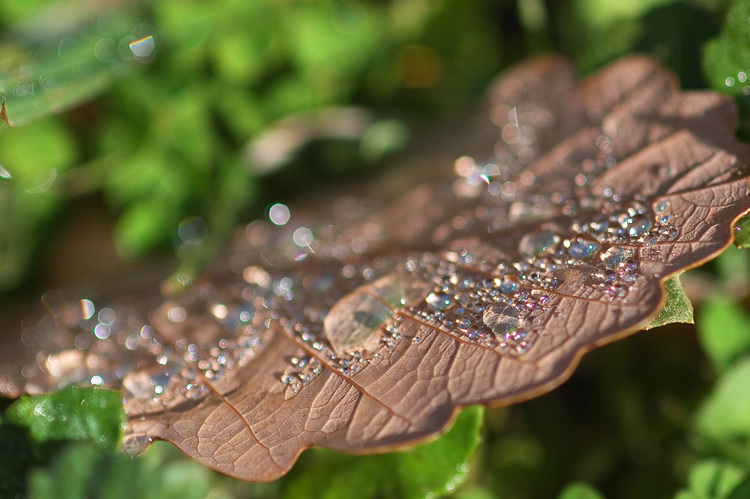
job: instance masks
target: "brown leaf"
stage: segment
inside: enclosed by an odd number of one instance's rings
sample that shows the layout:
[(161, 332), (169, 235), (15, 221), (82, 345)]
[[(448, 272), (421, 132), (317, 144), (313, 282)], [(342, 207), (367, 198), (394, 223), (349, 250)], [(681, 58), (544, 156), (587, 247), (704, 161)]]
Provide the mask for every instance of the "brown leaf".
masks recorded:
[(550, 56), (527, 63), (503, 75), (493, 87), (485, 120), (472, 135), (467, 155), (456, 160), (453, 172), (432, 171), (430, 183), (411, 189), (389, 206), (372, 215), (358, 199), (344, 196), (332, 203), (330, 225), (322, 225), (313, 211), (293, 209), (291, 221), (279, 227), (264, 221), (251, 222), (228, 255), (181, 294), (156, 300), (146, 293), (118, 299), (118, 308), (102, 308), (87, 298), (76, 307), (54, 306), (55, 314), (24, 331), (24, 342), (39, 347), (38, 361), (24, 366), (23, 376), (7, 377), (0, 387), (6, 393), (46, 390), (70, 383), (101, 384), (123, 389), (129, 420), (125, 445), (132, 453), (144, 450), (152, 438), (171, 441), (190, 456), (219, 471), (245, 480), (271, 480), (287, 472), (303, 449), (314, 445), (352, 452), (383, 451), (414, 443), (444, 430), (458, 407), (474, 404), (508, 404), (540, 395), (563, 383), (585, 351), (639, 330), (661, 307), (666, 279), (717, 255), (731, 242), (731, 224), (750, 207), (747, 146), (733, 142), (736, 114), (732, 101), (711, 92), (679, 92), (672, 76), (649, 58), (624, 59), (576, 86), (569, 64)]

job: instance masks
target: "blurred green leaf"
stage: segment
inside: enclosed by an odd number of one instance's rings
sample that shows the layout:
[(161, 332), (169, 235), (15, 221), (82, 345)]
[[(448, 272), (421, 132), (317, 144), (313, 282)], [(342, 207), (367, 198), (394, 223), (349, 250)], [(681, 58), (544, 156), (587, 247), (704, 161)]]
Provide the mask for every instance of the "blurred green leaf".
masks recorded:
[(20, 128), (7, 129), (0, 137), (0, 163), (11, 178), (0, 178), (0, 211), (5, 216), (0, 216), (0, 289), (12, 288), (18, 284), (35, 256), (33, 249), (41, 241), (40, 232), (55, 214), (62, 202), (62, 190), (58, 177), (73, 167), (77, 154), (74, 137), (59, 118), (53, 117)]
[(724, 372), (711, 392), (698, 409), (695, 418), (695, 428), (698, 435), (708, 440), (712, 446), (716, 446), (723, 451), (750, 463), (750, 357), (746, 357), (734, 364)]
[(697, 327), (700, 343), (714, 366), (718, 371), (722, 371), (732, 364), (736, 359), (750, 354), (750, 315), (737, 304), (731, 300), (717, 297), (707, 300), (703, 305), (697, 321)]
[(750, 498), (750, 478), (745, 478), (745, 480), (734, 488), (730, 494), (728, 499), (745, 499)]
[(586, 483), (580, 482), (574, 482), (565, 487), (558, 496), (558, 499), (604, 499), (604, 496), (592, 486)]
[(742, 248), (750, 248), (750, 215), (747, 215), (740, 218), (735, 226), (734, 238), (734, 242), (737, 247)]
[(59, 118), (53, 117), (32, 124), (22, 128), (10, 128), (0, 135), (0, 162), (11, 174), (17, 190), (31, 190), (43, 184), (48, 180), (51, 171), (61, 172), (71, 167), (76, 159), (77, 153), (74, 136)]
[(284, 491), (284, 498), (303, 497), (314, 491), (317, 497), (328, 499), (358, 497), (388, 497), (415, 498), (429, 496), (438, 496), (451, 492), (466, 479), (470, 468), (470, 462), (479, 444), (485, 408), (476, 406), (462, 410), (451, 430), (436, 441), (407, 451), (381, 455), (354, 457), (323, 449), (313, 449), (306, 452), (294, 470)]
[[(10, 126), (20, 126), (45, 116), (56, 114), (95, 97), (113, 82), (117, 76), (125, 73), (139, 60), (128, 47), (128, 43), (137, 39), (134, 32), (129, 31), (137, 24), (137, 19), (129, 11), (121, 10), (114, 15), (120, 19), (107, 25), (120, 27), (120, 31), (103, 33), (94, 16), (93, 23), (90, 9), (71, 5), (67, 9), (57, 5), (52, 18), (40, 16), (31, 19), (19, 30), (20, 38), (41, 38), (45, 43), (40, 43), (38, 48), (32, 45), (17, 55), (13, 65), (5, 65), (0, 72), (0, 91), (4, 99), (5, 116), (1, 116)], [(61, 27), (70, 29), (70, 33), (60, 32)], [(55, 40), (44, 40), (44, 36), (51, 36)]]
[(161, 203), (157, 200), (148, 199), (143, 202), (129, 205), (124, 214), (119, 218), (116, 229), (116, 245), (122, 255), (130, 257), (144, 254), (148, 250), (153, 249), (161, 242), (171, 237), (180, 220), (179, 216), (173, 205), (166, 203)]
[(637, 19), (641, 17), (649, 11), (657, 7), (675, 2), (675, 0), (612, 0), (605, 2), (599, 2), (595, 0), (577, 0), (575, 3), (581, 15), (591, 26), (602, 27), (607, 27), (627, 19)]
[(49, 467), (33, 470), (29, 480), (29, 496), (38, 499), (78, 499), (83, 497), (115, 499), (141, 498), (146, 499), (200, 499), (207, 498), (216, 475), (199, 464), (182, 459), (166, 463), (159, 452), (152, 452), (134, 460), (127, 455), (109, 453), (90, 442), (68, 444), (55, 458)]
[(750, 90), (750, 83), (747, 71), (750, 71), (750, 20), (750, 0), (738, 0), (733, 3), (729, 11), (720, 37), (710, 42), (706, 47), (704, 55), (704, 70), (709, 83), (715, 89), (735, 95), (748, 95), (746, 88)]
[(700, 461), (693, 465), (689, 472), (687, 489), (679, 491), (676, 495), (676, 499), (724, 499), (746, 497), (747, 496), (734, 495), (739, 492), (743, 482), (747, 475), (747, 471), (735, 465), (713, 459)]
[(26, 485), (26, 475), (32, 467), (38, 465), (41, 461), (37, 443), (32, 440), (27, 427), (11, 424), (3, 419), (0, 423), (0, 497), (23, 497)]
[(92, 439), (102, 447), (112, 449), (119, 445), (125, 422), (125, 417), (120, 394), (109, 390), (86, 389), (73, 386), (59, 392), (38, 396), (24, 396), (12, 404), (6, 412), (7, 421), (17, 425), (28, 426), (32, 437), (39, 443), (50, 440), (81, 439)]
[(720, 36), (706, 45), (703, 55), (703, 68), (708, 84), (715, 90), (735, 96), (742, 110), (740, 135), (746, 138), (750, 132), (750, 75), (750, 0), (737, 0), (732, 3), (728, 13)]

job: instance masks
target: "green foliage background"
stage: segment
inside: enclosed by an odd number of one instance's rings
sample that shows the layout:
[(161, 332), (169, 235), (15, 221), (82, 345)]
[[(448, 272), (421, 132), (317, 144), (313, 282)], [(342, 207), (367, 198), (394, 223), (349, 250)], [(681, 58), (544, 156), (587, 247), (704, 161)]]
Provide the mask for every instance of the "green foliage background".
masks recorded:
[[(11, 127), (0, 132), (0, 297), (8, 311), (63, 278), (84, 280), (118, 265), (107, 259), (75, 268), (76, 258), (90, 259), (103, 236), (125, 260), (169, 255), (190, 271), (215, 250), (238, 222), (260, 214), (268, 203), (376, 169), (419, 132), (476, 104), (490, 79), (507, 65), (542, 51), (564, 51), (585, 74), (627, 53), (644, 52), (656, 56), (676, 72), (685, 88), (711, 88), (735, 96), (741, 111), (739, 137), (750, 138), (750, 0), (608, 0), (481, 0), (460, 2), (445, 0), (240, 0), (91, 3), (0, 0), (0, 86)], [(319, 450), (307, 452), (289, 476), (271, 484), (247, 484), (228, 479), (184, 459), (170, 446), (157, 444), (134, 461), (115, 452), (123, 416), (115, 393), (74, 388), (55, 396), (8, 401), (0, 423), (0, 494), (11, 497), (242, 497), (383, 495), (529, 498), (672, 497), (697, 499), (750, 497), (750, 269), (746, 250), (731, 250), (715, 262), (684, 276), (683, 285), (694, 290), (697, 326), (665, 326), (588, 354), (570, 382), (544, 397), (509, 408), (465, 411), (449, 435), (406, 454), (353, 458)], [(373, 118), (358, 137), (321, 136), (284, 161), (281, 169), (264, 174), (245, 148), (286, 117), (342, 106), (367, 108)], [(202, 245), (185, 244), (177, 229), (197, 217), (205, 221), (208, 236)], [(155, 53), (137, 56), (127, 44), (153, 34)], [(746, 222), (737, 239), (747, 246)]]

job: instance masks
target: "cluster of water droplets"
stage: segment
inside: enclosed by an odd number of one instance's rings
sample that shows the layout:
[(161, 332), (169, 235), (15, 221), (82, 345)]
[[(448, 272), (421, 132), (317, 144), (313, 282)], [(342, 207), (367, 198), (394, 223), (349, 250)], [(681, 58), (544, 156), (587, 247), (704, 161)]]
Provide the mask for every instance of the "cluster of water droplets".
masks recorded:
[[(646, 276), (659, 278), (661, 267), (658, 244), (674, 240), (680, 235), (669, 199), (658, 200), (651, 204), (635, 200), (622, 202), (619, 195), (611, 189), (606, 189), (602, 199), (580, 200), (576, 204), (563, 200), (557, 204), (558, 213), (566, 216), (563, 221), (541, 222), (517, 239), (516, 258), (501, 259), (497, 262), (486, 262), (466, 251), (445, 252), (438, 258), (430, 254), (411, 265), (416, 278), (431, 280), (436, 287), (421, 302), (407, 310), (444, 331), (460, 333), (464, 339), (476, 342), (511, 355), (524, 354), (532, 347), (539, 334), (543, 334), (544, 315), (561, 297), (556, 291), (565, 280), (569, 269), (584, 266), (584, 286), (576, 291), (581, 297), (626, 302), (634, 285)], [(471, 174), (478, 171), (466, 160), (465, 170)]]
[(746, 96), (750, 95), (750, 69), (737, 71), (736, 75), (731, 75), (725, 78), (725, 86), (730, 87), (741, 86), (741, 90), (742, 94)]
[[(550, 111), (537, 106), (502, 107), (495, 118), (502, 133), (492, 162), (478, 163), (466, 156), (455, 161), (455, 177), (447, 193), (461, 209), (433, 232), (431, 241), (448, 249), (391, 257), (381, 256), (362, 258), (389, 231), (377, 223), (356, 224), (351, 233), (333, 225), (313, 228), (298, 222), (287, 205), (278, 202), (267, 209), (268, 220), (249, 223), (244, 234), (251, 251), (236, 253), (228, 262), (231, 283), (195, 284), (181, 298), (166, 302), (146, 319), (128, 308), (96, 308), (90, 300), (81, 300), (82, 314), (73, 343), (74, 347), (47, 354), (43, 369), (64, 383), (122, 386), (130, 398), (166, 405), (184, 398), (198, 398), (209, 392), (211, 384), (232, 370), (249, 364), (263, 349), (272, 336), (281, 334), (296, 345), (296, 353), (284, 359), (284, 368), (274, 375), (292, 397), (326, 370), (351, 378), (382, 357), (381, 351), (396, 348), (406, 336), (418, 346), (429, 334), (446, 334), (511, 356), (525, 355), (540, 337), (547, 312), (561, 299), (557, 289), (565, 282), (567, 269), (582, 266), (591, 271), (585, 285), (604, 299), (627, 300), (628, 289), (644, 275), (642, 248), (676, 238), (679, 234), (669, 200), (623, 202), (615, 191), (605, 188), (599, 196), (590, 194), (591, 185), (600, 173), (617, 165), (612, 142), (598, 127), (592, 130), (596, 156), (583, 162), (572, 183), (562, 180), (570, 189), (550, 193), (538, 192), (540, 185), (551, 186), (555, 179), (537, 175), (525, 167), (539, 156), (539, 134), (555, 123)], [(464, 236), (509, 243), (501, 258), (489, 258), (452, 243)], [(337, 202), (336, 217), (343, 220), (353, 211), (350, 198)], [(298, 271), (313, 254), (318, 258), (309, 271)]]

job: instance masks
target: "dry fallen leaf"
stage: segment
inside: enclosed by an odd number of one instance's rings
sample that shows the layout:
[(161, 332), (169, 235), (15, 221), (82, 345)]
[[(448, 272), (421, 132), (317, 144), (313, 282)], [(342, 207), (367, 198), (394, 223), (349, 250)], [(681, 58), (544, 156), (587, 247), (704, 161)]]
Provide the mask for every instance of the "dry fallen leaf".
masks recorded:
[(128, 416), (125, 449), (140, 453), (153, 438), (171, 441), (190, 456), (219, 471), (246, 480), (272, 480), (288, 471), (301, 451), (313, 445), (352, 452), (381, 451), (412, 444), (441, 432), (459, 407), (475, 404), (507, 404), (541, 395), (563, 382), (586, 351), (639, 330), (661, 307), (664, 281), (719, 254), (732, 240), (731, 224), (750, 208), (749, 149), (733, 140), (737, 112), (729, 99), (709, 92), (679, 92), (671, 74), (646, 57), (625, 58), (577, 86), (570, 65), (552, 56), (527, 63), (503, 75), (493, 87), (486, 117), (452, 172), (435, 170), (429, 183), (411, 189), (389, 206), (371, 215), (361, 201), (345, 195), (331, 204), (331, 219), (320, 220), (280, 204), (270, 209), (270, 220), (252, 222), (229, 254), (182, 293), (160, 299), (155, 292), (119, 298), (115, 309), (88, 296), (74, 306), (52, 306), (55, 313), (23, 331), (23, 342), (39, 352), (33, 361), (2, 379), (0, 391), (9, 394), (44, 391), (72, 383), (102, 385), (123, 390)]

